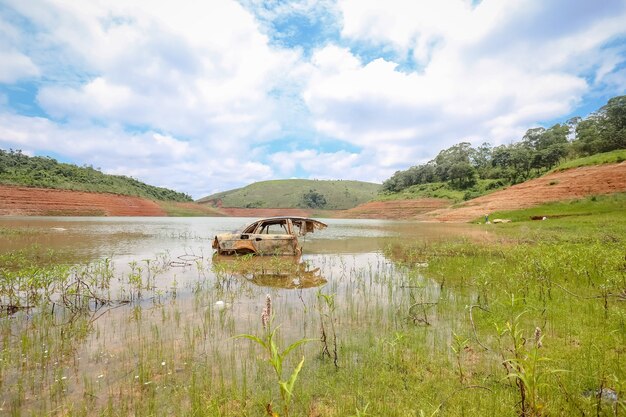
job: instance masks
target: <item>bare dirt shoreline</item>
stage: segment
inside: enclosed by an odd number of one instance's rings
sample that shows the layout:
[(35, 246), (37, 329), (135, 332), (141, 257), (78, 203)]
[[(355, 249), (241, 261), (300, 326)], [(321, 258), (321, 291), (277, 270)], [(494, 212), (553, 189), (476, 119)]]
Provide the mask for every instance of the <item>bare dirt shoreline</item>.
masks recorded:
[(429, 212), (446, 207), (450, 206), (450, 201), (445, 199), (429, 198), (402, 200), (382, 201), (374, 201), (362, 204), (354, 208), (340, 212), (337, 217), (345, 218), (384, 219), (398, 220), (403, 219), (412, 219), (424, 215)]
[(584, 167), (554, 173), (483, 196), (453, 207), (449, 207), (449, 200), (427, 199), (376, 201), (363, 204), (352, 209), (339, 211), (326, 211), (298, 209), (281, 209), (263, 208), (259, 209), (229, 208), (210, 209), (203, 205), (192, 203), (172, 203), (162, 204), (143, 198), (111, 194), (0, 185), (0, 215), (41, 215), (146, 216), (167, 216), (170, 209), (183, 209), (188, 213), (199, 215), (223, 215), (237, 217), (266, 217), (280, 215), (326, 217), (413, 220), (443, 222), (467, 222), (496, 211), (526, 208), (547, 202), (582, 198), (586, 196), (626, 192), (626, 163)]
[(167, 216), (167, 213), (156, 202), (143, 198), (113, 194), (39, 188), (21, 187), (0, 185), (0, 215), (23, 215), (44, 216), (48, 215), (81, 216)]
[(441, 209), (426, 214), (421, 220), (428, 220), (448, 222), (467, 222), (496, 211), (523, 209), (549, 202), (578, 199), (593, 195), (599, 195), (626, 192), (626, 162), (616, 164), (581, 167), (553, 173), (471, 200), (458, 207)]
[(339, 217), (383, 219), (406, 219), (435, 222), (468, 222), (497, 211), (522, 209), (549, 202), (579, 199), (588, 196), (626, 192), (626, 161), (622, 163), (582, 167), (554, 173), (500, 190), (458, 205), (450, 206), (449, 201), (440, 199), (427, 199), (376, 201), (363, 204), (341, 213)]

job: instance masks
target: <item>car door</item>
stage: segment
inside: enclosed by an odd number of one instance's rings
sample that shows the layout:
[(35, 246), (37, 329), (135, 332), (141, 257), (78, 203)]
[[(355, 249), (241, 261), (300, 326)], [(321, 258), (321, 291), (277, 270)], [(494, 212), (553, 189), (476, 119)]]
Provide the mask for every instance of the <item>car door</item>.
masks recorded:
[(253, 234), (249, 234), (249, 239), (251, 239), (256, 250), (259, 255), (295, 255), (297, 247), (297, 240), (292, 231), (292, 225), (289, 219), (273, 219), (261, 222)]

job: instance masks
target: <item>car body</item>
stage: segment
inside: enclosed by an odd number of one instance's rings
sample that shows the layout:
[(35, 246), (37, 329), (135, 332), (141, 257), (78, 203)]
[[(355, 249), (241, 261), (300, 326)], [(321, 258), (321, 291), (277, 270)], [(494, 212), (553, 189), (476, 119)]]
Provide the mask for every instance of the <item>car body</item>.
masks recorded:
[(323, 223), (313, 219), (302, 217), (289, 217), (285, 216), (260, 219), (244, 227), (240, 230), (232, 233), (226, 233), (215, 236), (212, 247), (221, 255), (241, 255), (245, 254), (264, 255), (300, 255), (302, 250), (297, 237), (328, 227)]

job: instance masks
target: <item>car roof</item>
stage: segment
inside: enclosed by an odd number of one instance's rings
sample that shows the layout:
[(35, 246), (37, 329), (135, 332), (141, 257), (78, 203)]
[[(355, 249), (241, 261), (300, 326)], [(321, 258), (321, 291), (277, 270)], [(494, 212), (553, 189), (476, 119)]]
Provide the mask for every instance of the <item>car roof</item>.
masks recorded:
[(242, 230), (247, 228), (252, 225), (256, 224), (260, 222), (269, 221), (276, 221), (287, 220), (309, 222), (318, 225), (316, 226), (312, 226), (316, 229), (322, 229), (328, 226), (327, 224), (315, 219), (305, 217), (297, 216), (277, 216), (273, 217), (261, 218), (244, 226)]
[(261, 221), (274, 220), (286, 220), (284, 219), (299, 220), (312, 221), (320, 223), (322, 223), (321, 221), (311, 218), (299, 216), (273, 216), (275, 217), (270, 217), (257, 219), (254, 223)]

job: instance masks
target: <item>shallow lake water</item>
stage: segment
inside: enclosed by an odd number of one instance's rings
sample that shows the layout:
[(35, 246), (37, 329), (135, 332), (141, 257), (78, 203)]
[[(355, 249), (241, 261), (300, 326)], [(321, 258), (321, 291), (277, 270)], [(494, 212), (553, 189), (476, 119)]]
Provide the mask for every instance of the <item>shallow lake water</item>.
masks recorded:
[[(351, 334), (366, 329), (374, 334), (397, 328), (407, 318), (397, 312), (421, 301), (426, 306), (442, 297), (439, 287), (426, 278), (413, 275), (384, 256), (386, 245), (403, 240), (419, 240), (425, 243), (462, 236), (481, 238), (486, 232), (474, 226), (369, 220), (323, 220), (329, 227), (302, 238), (303, 254), (299, 259), (274, 259), (270, 257), (249, 259), (214, 257), (211, 243), (215, 234), (232, 231), (254, 220), (243, 218), (112, 218), (6, 217), (0, 219), (0, 229), (16, 231), (0, 235), (0, 253), (17, 250), (54, 252), (54, 262), (79, 267), (74, 273), (98, 280), (99, 274), (108, 275), (110, 283), (97, 291), (100, 297), (111, 302), (94, 306), (87, 315), (60, 314), (57, 318), (38, 321), (36, 312), (26, 310), (1, 318), (6, 350), (1, 360), (0, 412), (26, 410), (35, 414), (58, 409), (71, 411), (74, 400), (94, 409), (122, 400), (124, 390), (150, 386), (163, 390), (194, 372), (194, 363), (203, 363), (218, 381), (239, 379), (255, 365), (254, 354), (247, 342), (231, 338), (242, 333), (262, 332), (260, 317), (268, 295), (272, 297), (275, 323), (281, 326), (281, 338), (290, 341), (301, 338), (319, 338), (320, 325), (328, 313), (321, 304), (319, 293), (332, 296), (337, 307), (332, 316), (340, 331), (339, 342), (349, 345)], [(430, 322), (445, 319), (429, 313)], [(76, 332), (76, 336), (66, 340), (67, 331)], [(406, 289), (419, 286), (418, 292)], [(107, 272), (101, 272), (103, 261)], [(45, 331), (47, 325), (55, 331)]]

